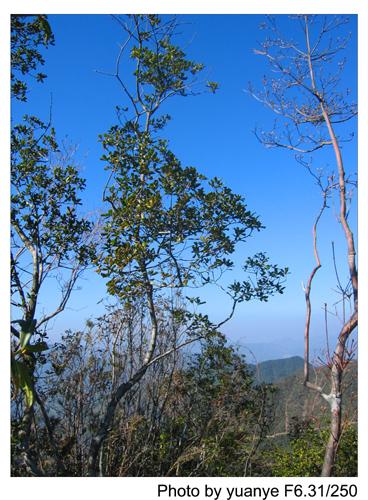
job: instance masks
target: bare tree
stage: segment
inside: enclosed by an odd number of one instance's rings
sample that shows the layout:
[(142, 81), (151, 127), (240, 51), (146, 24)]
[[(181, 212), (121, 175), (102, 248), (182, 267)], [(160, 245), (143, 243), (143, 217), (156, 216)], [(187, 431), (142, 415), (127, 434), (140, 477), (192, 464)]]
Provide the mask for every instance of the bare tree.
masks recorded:
[[(344, 124), (357, 115), (356, 103), (348, 102), (350, 91), (341, 88), (341, 75), (346, 62), (341, 58), (351, 35), (345, 32), (349, 21), (347, 17), (300, 15), (291, 18), (300, 29), (293, 39), (280, 32), (275, 18), (270, 17), (262, 27), (268, 30), (269, 35), (254, 52), (266, 58), (271, 69), (270, 78), (264, 77), (262, 91), (255, 91), (250, 84), (249, 91), (254, 97), (282, 119), (282, 124), (276, 119), (273, 129), (268, 132), (256, 132), (256, 136), (266, 147), (281, 148), (294, 152), (298, 161), (305, 165), (314, 178), (322, 194), (322, 204), (313, 226), (313, 247), (316, 264), (309, 277), (305, 290), (306, 307), (304, 384), (311, 389), (319, 392), (330, 407), (331, 425), (321, 476), (331, 476), (341, 435), (342, 407), (342, 376), (352, 354), (347, 344), (358, 323), (358, 278), (354, 237), (348, 221), (349, 184), (356, 184), (346, 173), (342, 152), (342, 144), (353, 137), (338, 135), (339, 125)], [(309, 356), (311, 309), (311, 289), (314, 278), (321, 265), (317, 242), (318, 223), (327, 206), (327, 200), (335, 190), (338, 194), (338, 219), (345, 237), (347, 253), (347, 266), (349, 274), (349, 285), (352, 289), (353, 307), (350, 316), (344, 318), (332, 356), (327, 355), (326, 363), (330, 369), (330, 391), (327, 395), (322, 388), (309, 380)], [(308, 156), (327, 148), (331, 148), (335, 159), (336, 170), (324, 180), (321, 171), (314, 171)]]

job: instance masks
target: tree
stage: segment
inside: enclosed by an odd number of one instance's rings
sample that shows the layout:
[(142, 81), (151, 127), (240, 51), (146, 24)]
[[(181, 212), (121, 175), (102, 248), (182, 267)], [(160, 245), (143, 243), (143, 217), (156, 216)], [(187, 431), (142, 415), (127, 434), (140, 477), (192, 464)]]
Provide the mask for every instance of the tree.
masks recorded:
[[(330, 434), (323, 461), (322, 476), (331, 476), (341, 434), (342, 376), (351, 356), (351, 349), (347, 343), (358, 322), (358, 278), (354, 238), (348, 219), (349, 185), (356, 185), (346, 173), (342, 152), (342, 144), (347, 139), (338, 134), (339, 127), (357, 115), (356, 104), (348, 101), (350, 92), (341, 89), (341, 73), (345, 63), (337, 58), (346, 47), (349, 36), (339, 36), (340, 31), (349, 21), (346, 17), (302, 15), (294, 17), (295, 22), (301, 29), (302, 41), (286, 38), (279, 30), (275, 19), (270, 17), (263, 27), (267, 28), (270, 34), (255, 52), (267, 59), (273, 73), (271, 78), (264, 77), (263, 90), (257, 93), (250, 85), (251, 94), (283, 119), (269, 132), (256, 133), (259, 140), (267, 147), (283, 148), (294, 152), (297, 160), (305, 166), (314, 178), (322, 194), (322, 204), (313, 226), (313, 247), (316, 264), (310, 275), (305, 289), (306, 311), (305, 336), (305, 385), (311, 389), (318, 391), (330, 406), (331, 422)], [(327, 206), (327, 201), (336, 191), (338, 195), (339, 214), (338, 218), (346, 240), (349, 281), (348, 287), (342, 287), (338, 277), (339, 288), (344, 306), (347, 298), (351, 293), (353, 300), (352, 314), (347, 319), (344, 315), (342, 328), (339, 332), (333, 356), (327, 355), (326, 363), (330, 369), (330, 394), (325, 394), (322, 388), (309, 381), (309, 336), (311, 316), (311, 288), (315, 275), (322, 265), (318, 254), (317, 237), (318, 224)], [(332, 175), (324, 176), (323, 172), (314, 170), (308, 155), (313, 155), (325, 148), (332, 148), (336, 168)]]
[[(45, 362), (44, 352), (48, 349), (46, 342), (48, 321), (64, 309), (78, 278), (93, 256), (94, 248), (91, 239), (92, 224), (86, 219), (80, 216), (77, 211), (80, 204), (79, 192), (85, 188), (85, 181), (80, 177), (77, 169), (60, 153), (53, 127), (34, 116), (24, 115), (22, 123), (12, 126), (11, 139), (11, 284), (13, 316), (11, 327), (12, 339), (12, 378), (15, 396), (20, 387), (25, 394), (25, 406), (23, 428), (23, 463), (32, 474), (39, 474), (27, 451), (31, 429), (34, 400), (42, 408), (47, 422), (48, 417), (36, 389), (36, 365)], [(27, 84), (15, 76), (19, 72), (26, 77), (45, 61), (37, 48), (41, 45), (48, 46), (54, 39), (46, 16), (16, 16), (12, 17), (12, 92), (14, 97), (22, 102), (26, 100)], [(53, 311), (41, 312), (39, 305), (41, 293), (48, 278), (56, 279), (60, 291), (54, 295), (60, 299)], [(35, 79), (42, 82), (46, 75), (38, 73)]]
[[(160, 134), (170, 116), (158, 113), (168, 97), (192, 95), (198, 82), (195, 77), (203, 70), (203, 65), (188, 60), (183, 51), (172, 43), (176, 30), (176, 20), (162, 20), (156, 15), (136, 15), (117, 19), (128, 37), (121, 47), (114, 75), (123, 91), (126, 102), (117, 108), (120, 125), (114, 125), (101, 139), (106, 153), (103, 157), (111, 174), (103, 196), (109, 207), (105, 214), (104, 247), (99, 260), (99, 273), (108, 279), (108, 289), (111, 294), (134, 307), (136, 299), (145, 303), (146, 320), (150, 325), (150, 334), (142, 344), (145, 353), (142, 364), (113, 391), (97, 433), (92, 438), (89, 459), (89, 475), (99, 474), (98, 461), (102, 445), (109, 433), (119, 401), (142, 379), (149, 367), (169, 353), (156, 350), (160, 333), (157, 315), (157, 306), (160, 300), (170, 298), (172, 291), (220, 283), (221, 274), (235, 266), (231, 258), (237, 244), (244, 241), (263, 227), (257, 216), (248, 210), (242, 197), (233, 193), (219, 178), (207, 179), (193, 167), (183, 167)], [(254, 277), (232, 283), (227, 291), (232, 303), (229, 315), (217, 325), (213, 324), (206, 315), (183, 308), (174, 311), (178, 321), (185, 321), (188, 339), (169, 351), (176, 350), (182, 345), (215, 333), (234, 313), (237, 303), (255, 298), (266, 300), (272, 294), (283, 290), (282, 282), (288, 270), (269, 264), (266, 254), (260, 253), (246, 261), (244, 271)], [(132, 86), (121, 77), (120, 64), (127, 53), (127, 65), (134, 63)], [(190, 297), (188, 301), (200, 306), (200, 297)], [(212, 92), (217, 88), (215, 82), (206, 82)]]

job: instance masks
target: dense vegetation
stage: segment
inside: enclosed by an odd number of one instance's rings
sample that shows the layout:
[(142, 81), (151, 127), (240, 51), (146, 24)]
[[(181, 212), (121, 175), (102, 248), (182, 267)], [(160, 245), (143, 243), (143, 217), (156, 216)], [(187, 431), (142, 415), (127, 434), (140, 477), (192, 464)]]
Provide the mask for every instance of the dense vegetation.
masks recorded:
[[(219, 335), (202, 343), (197, 352), (173, 353), (162, 362), (150, 368), (142, 382), (120, 403), (110, 434), (104, 445), (102, 456), (102, 475), (111, 476), (314, 476), (319, 474), (328, 430), (325, 405), (320, 405), (316, 412), (316, 402), (310, 401), (307, 409), (308, 393), (301, 383), (302, 373), (297, 385), (293, 375), (282, 379), (274, 385), (256, 383), (245, 359)], [(50, 349), (50, 363), (43, 368), (38, 390), (42, 400), (47, 401), (47, 411), (50, 421), (47, 429), (40, 407), (35, 412), (29, 453), (41, 464), (43, 475), (86, 475), (90, 436), (98, 427), (99, 415), (108, 403), (109, 395), (117, 380), (128, 377), (133, 361), (127, 353), (134, 347), (125, 344), (124, 338), (114, 336), (114, 329), (120, 327), (124, 311), (114, 311), (94, 324), (90, 323), (83, 332), (67, 332), (60, 343)], [(350, 411), (346, 414), (344, 430), (334, 476), (353, 476), (357, 474), (356, 427), (356, 401), (353, 390), (346, 404)], [(26, 473), (17, 462), (21, 446), (21, 417), (23, 413), (22, 401), (18, 399), (14, 402), (12, 443), (13, 449), (13, 475), (22, 475)], [(288, 409), (288, 424), (285, 428), (285, 413)]]
[[(279, 380), (300, 366), (300, 360), (263, 364), (258, 371), (220, 333), (241, 302), (264, 301), (283, 292), (289, 268), (271, 263), (264, 251), (248, 257), (234, 279), (222, 280), (235, 270), (234, 255), (237, 248), (264, 228), (260, 219), (248, 206), (244, 197), (230, 190), (221, 179), (205, 177), (198, 168), (184, 166), (171, 150), (162, 132), (170, 117), (162, 112), (162, 104), (171, 97), (183, 97), (205, 91), (216, 92), (217, 82), (207, 82), (204, 89), (198, 77), (204, 65), (188, 60), (181, 48), (173, 44), (176, 20), (162, 22), (158, 15), (134, 15), (121, 22), (126, 38), (119, 54), (116, 76), (128, 107), (117, 107), (117, 122), (99, 137), (104, 151), (102, 160), (109, 175), (101, 199), (104, 209), (99, 222), (80, 215), (81, 193), (87, 185), (69, 158), (61, 155), (54, 126), (33, 115), (12, 126), (12, 252), (11, 256), (13, 321), (11, 326), (12, 398), (12, 474), (16, 476), (236, 476), (319, 475), (330, 433), (323, 400), (311, 405), (299, 374)], [(41, 83), (47, 76), (36, 71), (44, 63), (43, 50), (55, 42), (46, 15), (16, 15), (12, 17), (12, 97), (18, 102), (26, 101), (32, 76)], [(89, 267), (106, 279), (107, 294), (115, 300), (102, 317), (91, 319), (81, 331), (66, 331), (60, 342), (51, 343), (48, 333), (49, 320), (62, 313), (79, 276)], [(346, 410), (338, 443), (334, 445), (333, 475), (356, 475), (357, 448), (354, 374), (344, 389)], [(217, 324), (202, 310), (201, 289), (214, 284), (230, 299), (230, 309)], [(52, 279), (60, 284), (60, 296), (55, 310), (40, 312), (39, 297)], [(122, 79), (119, 69), (125, 58), (134, 63), (133, 82)], [(321, 378), (331, 370), (331, 365), (316, 373)]]

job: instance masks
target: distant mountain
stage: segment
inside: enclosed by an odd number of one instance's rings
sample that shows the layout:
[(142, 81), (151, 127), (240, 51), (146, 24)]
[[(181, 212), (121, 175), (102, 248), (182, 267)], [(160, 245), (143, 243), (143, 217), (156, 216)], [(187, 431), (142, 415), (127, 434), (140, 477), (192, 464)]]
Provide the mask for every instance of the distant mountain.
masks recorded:
[(248, 364), (250, 371), (254, 373), (257, 383), (274, 383), (303, 369), (304, 361), (300, 356), (293, 356), (283, 359), (279, 359), (264, 361), (256, 365), (252, 364)]

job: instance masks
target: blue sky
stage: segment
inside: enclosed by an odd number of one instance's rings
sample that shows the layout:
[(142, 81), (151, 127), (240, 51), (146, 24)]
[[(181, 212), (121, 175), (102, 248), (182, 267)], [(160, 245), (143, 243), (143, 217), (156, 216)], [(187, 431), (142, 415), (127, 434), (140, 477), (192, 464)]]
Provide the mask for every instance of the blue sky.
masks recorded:
[[(273, 261), (291, 270), (284, 295), (270, 299), (269, 303), (250, 303), (240, 306), (235, 318), (224, 329), (231, 339), (253, 344), (260, 341), (287, 345), (287, 354), (301, 353), (305, 308), (301, 282), (306, 281), (313, 265), (311, 228), (320, 204), (320, 194), (312, 179), (286, 150), (264, 149), (252, 132), (255, 126), (271, 128), (275, 116), (245, 92), (250, 80), (256, 87), (267, 70), (262, 59), (254, 55), (252, 50), (265, 35), (258, 27), (265, 17), (256, 15), (186, 15), (178, 17), (183, 23), (180, 41), (189, 57), (205, 64), (207, 78), (219, 82), (219, 91), (215, 94), (173, 99), (166, 107), (172, 118), (164, 134), (170, 141), (170, 147), (184, 164), (195, 166), (206, 175), (221, 177), (233, 190), (245, 195), (249, 208), (259, 215), (266, 229), (252, 238), (236, 255), (239, 261), (260, 250), (267, 251)], [(49, 19), (55, 36), (55, 46), (46, 51), (45, 71), (48, 77), (44, 84), (32, 86), (28, 104), (15, 104), (13, 110), (14, 119), (29, 111), (47, 120), (52, 93), (52, 116), (58, 137), (78, 146), (78, 159), (88, 187), (83, 197), (85, 211), (100, 210), (102, 191), (107, 175), (100, 160), (102, 150), (97, 138), (116, 122), (114, 107), (122, 102), (122, 94), (115, 80), (95, 71), (113, 72), (119, 44), (125, 39), (121, 29), (109, 15), (51, 15)], [(338, 254), (338, 264), (345, 276), (345, 245), (341, 229), (336, 222), (332, 209), (324, 216), (320, 231), (320, 252), (323, 266), (316, 278), (313, 293), (315, 315), (312, 332), (315, 348), (322, 346), (317, 338), (323, 318), (322, 303), (327, 302), (332, 305), (338, 298), (332, 291), (335, 285), (331, 254), (331, 240), (342, 250)], [(93, 273), (87, 273), (80, 283), (82, 289), (74, 293), (68, 309), (54, 324), (55, 334), (68, 327), (82, 327), (86, 318), (104, 312), (97, 302), (106, 295), (103, 281)], [(356, 18), (352, 15), (349, 28), (353, 36), (346, 52), (347, 65), (342, 86), (351, 87), (353, 98), (356, 93), (357, 62), (356, 57)], [(223, 297), (210, 290), (204, 294), (207, 300), (206, 310), (215, 320), (220, 318), (225, 303)], [(343, 150), (346, 168), (350, 173), (357, 170), (356, 141), (351, 141)], [(334, 155), (330, 151), (316, 156), (317, 164), (334, 166)], [(289, 30), (286, 18), (278, 16), (281, 27)], [(352, 227), (356, 234), (355, 203), (352, 212)], [(349, 131), (357, 127), (353, 121), (345, 125)], [(44, 296), (44, 306), (49, 307), (49, 299)]]

